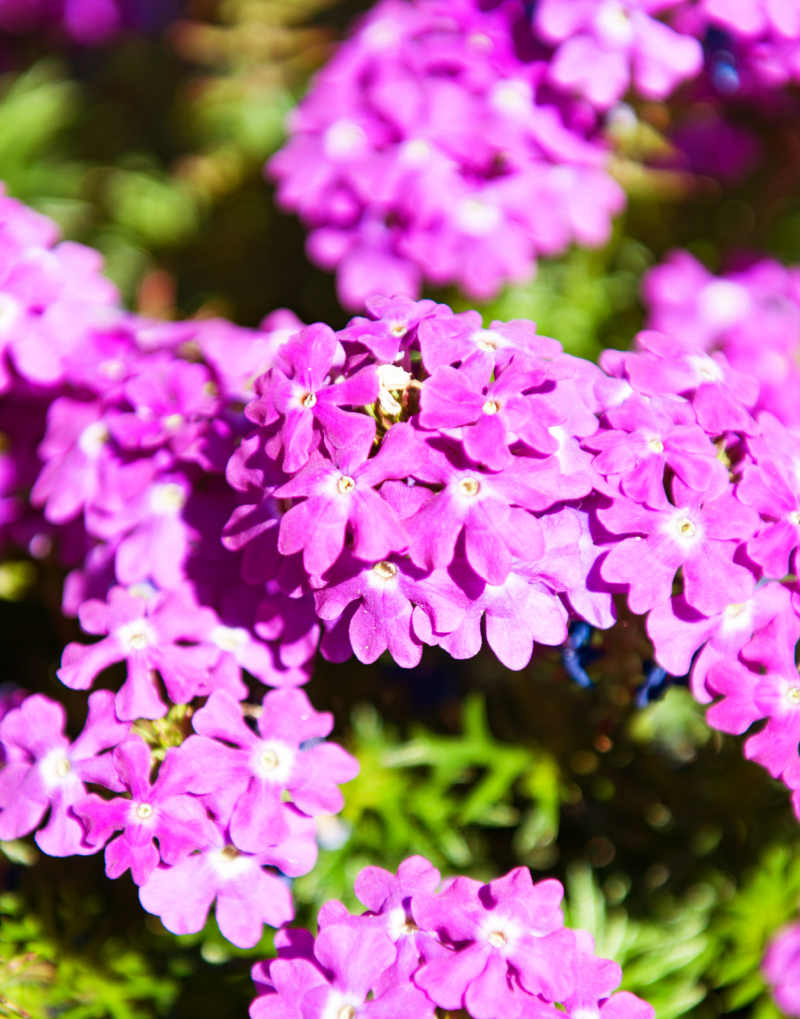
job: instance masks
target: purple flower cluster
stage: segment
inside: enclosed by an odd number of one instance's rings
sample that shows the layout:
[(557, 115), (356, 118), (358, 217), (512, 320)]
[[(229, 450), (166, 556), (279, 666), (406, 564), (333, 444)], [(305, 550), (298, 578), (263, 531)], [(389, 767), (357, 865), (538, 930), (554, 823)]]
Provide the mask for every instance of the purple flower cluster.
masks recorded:
[[(751, 93), (757, 90), (778, 88), (800, 80), (800, 9), (794, 0), (691, 0), (680, 5), (672, 24), (679, 32), (695, 36), (706, 43), (708, 69), (712, 84), (721, 96)], [(664, 7), (658, 2), (652, 6)]]
[(243, 496), (225, 531), (228, 547), (246, 550), (245, 571), (298, 603), (305, 599), (324, 627), (320, 650), (327, 659), (372, 662), (387, 649), (402, 667), (418, 664), (424, 645), (439, 645), (459, 659), (477, 654), (483, 637), (506, 667), (524, 668), (536, 643), (563, 643), (570, 617), (606, 628), (615, 622), (613, 595), (624, 593), (633, 612), (645, 615), (658, 664), (677, 677), (691, 671), (693, 693), (705, 704), (722, 697), (709, 711), (710, 724), (736, 733), (765, 718), (767, 727), (747, 741), (746, 752), (795, 789), (800, 788), (800, 683), (794, 663), (800, 599), (793, 577), (800, 538), (800, 449), (793, 433), (767, 411), (753, 416), (760, 392), (758, 378), (733, 368), (723, 354), (652, 329), (639, 335), (635, 352), (605, 351), (601, 369), (564, 354), (556, 342), (537, 335), (528, 321), (483, 325), (475, 312), (456, 314), (444, 306), (397, 297), (368, 299), (370, 318), (356, 318), (338, 334), (322, 325), (308, 326), (279, 348), (275, 366), (259, 379), (245, 415), (259, 427), (244, 439), (229, 463), (228, 480)]
[[(263, 922), (278, 926), (292, 917), (291, 893), (279, 875), (306, 874), (316, 861), (315, 816), (341, 810), (338, 784), (354, 778), (359, 766), (340, 746), (322, 740), (332, 730), (332, 716), (316, 712), (297, 685), (307, 680), (318, 637), (319, 624), (270, 588), (242, 578), (243, 556), (221, 545), (222, 528), (239, 501), (224, 480), (225, 465), (247, 426), (241, 409), (253, 395), (253, 383), (300, 324), (288, 312), (275, 313), (257, 333), (219, 321), (172, 323), (147, 322), (122, 310), (93, 250), (58, 242), (52, 223), (13, 200), (0, 200), (1, 427), (6, 436), (0, 471), (3, 540), (39, 560), (54, 556), (70, 570), (64, 587), (63, 612), (76, 617), (95, 643), (69, 643), (58, 676), (70, 688), (87, 691), (110, 665), (125, 661), (127, 677), (116, 694), (102, 689), (90, 695), (87, 724), (74, 744), (64, 735), (65, 710), (43, 696), (3, 698), (0, 726), (0, 839), (18, 839), (35, 830), (39, 848), (52, 855), (91, 854), (105, 847), (106, 871), (115, 878), (130, 868), (144, 906), (178, 934), (199, 931), (214, 900), (220, 930), (235, 944), (251, 948), (261, 937)], [(251, 728), (239, 703), (249, 695), (241, 670), (276, 689), (246, 711), (258, 724)], [(155, 730), (147, 721), (165, 718), (172, 705), (186, 705)], [(178, 719), (192, 720), (194, 735), (187, 736)]]
[(732, 367), (757, 379), (761, 387), (754, 409), (768, 411), (790, 429), (800, 426), (800, 409), (794, 396), (800, 383), (798, 356), (800, 349), (800, 270), (783, 266), (770, 259), (757, 261), (738, 271), (715, 277), (687, 251), (674, 251), (659, 265), (649, 271), (644, 280), (643, 296), (649, 311), (649, 327), (678, 338), (685, 344), (706, 352), (721, 350)]
[(276, 934), (277, 959), (255, 965), (252, 975), (259, 993), (250, 1008), (251, 1019), (388, 1019), (399, 1015), (433, 1019), (440, 1009), (454, 1012), (463, 1009), (474, 1019), (530, 1019), (565, 1014), (573, 1019), (591, 1016), (606, 1019), (653, 1019), (653, 1007), (628, 992), (613, 993), (623, 977), (618, 964), (595, 956), (593, 939), (586, 931), (565, 929), (560, 903), (564, 892), (558, 880), (545, 880), (533, 885), (529, 869), (520, 867), (486, 884), (463, 876), (440, 881), (440, 873), (423, 857), (412, 857), (401, 864), (396, 876), (375, 866), (363, 869), (356, 880), (355, 892), (368, 911), (351, 916), (340, 902), (328, 902), (319, 912), (317, 937), (302, 929), (284, 929)]
[[(200, 931), (215, 900), (217, 922), (223, 935), (239, 947), (253, 947), (260, 939), (264, 923), (277, 927), (293, 918), (291, 892), (276, 870), (289, 877), (308, 873), (317, 859), (315, 816), (340, 811), (343, 802), (337, 784), (354, 778), (359, 766), (339, 745), (321, 741), (332, 729), (332, 715), (315, 712), (302, 690), (274, 690), (264, 697), (255, 728), (247, 725), (240, 706), (225, 690), (217, 690), (191, 719), (196, 734), (156, 755), (128, 722), (119, 721), (112, 692), (101, 690), (90, 695), (87, 725), (72, 744), (64, 734), (65, 714), (62, 706), (36, 693), (7, 712), (0, 723), (0, 742), (6, 763), (0, 774), (0, 840), (17, 839), (36, 829), (48, 814), (47, 824), (36, 833), (36, 844), (50, 856), (89, 855), (105, 847), (106, 874), (115, 879), (130, 869), (145, 909), (159, 916), (166, 927), (178, 935)], [(88, 792), (87, 785), (104, 793)]]
[[(423, 277), (436, 285), (456, 283), (468, 294), (483, 299), (495, 294), (504, 281), (529, 278), (537, 253), (557, 254), (574, 241), (593, 247), (607, 241), (612, 216), (624, 207), (624, 194), (605, 168), (608, 153), (597, 139), (597, 116), (590, 104), (553, 91), (546, 59), (522, 59), (514, 41), (514, 20), (505, 9), (487, 13), (473, 0), (381, 0), (317, 77), (309, 95), (290, 116), (290, 143), (268, 164), (282, 207), (296, 211), (311, 230), (307, 252), (321, 267), (338, 270), (339, 297), (346, 306), (359, 309), (373, 293), (418, 293)], [(566, 5), (581, 10), (595, 6), (592, 2)], [(554, 32), (562, 30), (559, 19), (551, 19)], [(682, 40), (690, 49), (699, 48), (693, 39)]]

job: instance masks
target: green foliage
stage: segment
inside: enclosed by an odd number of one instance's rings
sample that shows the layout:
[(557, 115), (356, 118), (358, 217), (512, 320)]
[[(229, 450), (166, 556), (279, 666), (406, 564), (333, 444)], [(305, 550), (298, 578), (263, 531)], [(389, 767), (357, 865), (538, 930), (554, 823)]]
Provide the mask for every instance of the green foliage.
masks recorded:
[(71, 952), (47, 931), (40, 917), (24, 910), (22, 898), (12, 893), (4, 893), (0, 898), (0, 1017), (46, 1019), (56, 1016), (66, 1019), (145, 1019), (167, 1013), (177, 994), (177, 986), (174, 980), (154, 975), (146, 959), (119, 939), (106, 940), (95, 959), (84, 952)]
[(350, 749), (362, 764), (359, 776), (345, 788), (346, 804), (341, 816), (322, 829), (320, 862), (312, 873), (295, 881), (294, 891), (299, 901), (317, 905), (334, 896), (354, 905), (351, 888), (358, 870), (370, 863), (392, 868), (409, 855), (422, 854), (446, 872), (467, 872), (490, 879), (495, 869), (487, 855), (485, 830), (518, 826), (521, 814), (515, 803), (517, 798), (528, 807), (518, 834), (518, 847), (522, 853), (551, 844), (557, 836), (560, 799), (563, 791), (559, 768), (551, 756), (534, 745), (518, 747), (496, 740), (488, 729), (484, 699), (474, 693), (464, 700), (462, 735), (441, 736), (415, 725), (410, 741), (400, 742), (371, 705), (362, 704), (353, 711)]

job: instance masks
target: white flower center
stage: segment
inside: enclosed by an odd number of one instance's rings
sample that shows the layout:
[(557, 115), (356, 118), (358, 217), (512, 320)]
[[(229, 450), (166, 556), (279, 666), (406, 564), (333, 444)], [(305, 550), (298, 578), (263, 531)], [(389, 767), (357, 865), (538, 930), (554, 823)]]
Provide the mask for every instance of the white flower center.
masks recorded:
[(690, 538), (695, 536), (697, 529), (695, 524), (687, 517), (681, 517), (676, 522), (675, 527), (681, 537)]
[(789, 522), (796, 526), (800, 526), (800, 511), (796, 510), (789, 513)]
[(317, 401), (316, 395), (312, 392), (308, 392), (302, 400), (302, 406), (307, 409), (311, 409), (316, 405)]
[(347, 160), (358, 156), (368, 147), (368, 140), (365, 132), (358, 124), (347, 120), (340, 120), (329, 127), (323, 137), (323, 145), (326, 156), (333, 160)]
[(595, 19), (595, 25), (598, 32), (606, 43), (612, 46), (622, 48), (629, 46), (633, 42), (634, 31), (627, 13), (622, 4), (612, 1), (602, 5)]
[(499, 409), (498, 404), (491, 400), (487, 400), (482, 407), (482, 413), (489, 415), (493, 415), (497, 413)]
[(339, 492), (343, 494), (349, 494), (355, 489), (356, 485), (354, 479), (348, 476), (341, 476), (338, 481), (337, 487)]
[(732, 603), (727, 605), (724, 611), (726, 616), (732, 618), (736, 618), (744, 611), (746, 607), (745, 603)]
[(164, 419), (164, 427), (169, 431), (177, 431), (184, 425), (184, 419), (182, 415), (178, 413), (175, 413), (168, 416)]
[(796, 686), (788, 688), (786, 696), (789, 702), (794, 705), (800, 705), (800, 687)]
[(480, 330), (471, 336), (478, 348), (488, 352), (495, 352), (501, 345), (501, 338), (495, 333), (490, 330)]
[(184, 489), (176, 483), (166, 483), (166, 484), (154, 486), (151, 493), (150, 502), (151, 508), (154, 514), (161, 516), (175, 515), (181, 511), (186, 501), (186, 495)]
[(220, 625), (213, 628), (210, 635), (211, 641), (219, 648), (224, 651), (230, 652), (234, 652), (247, 643), (249, 636), (247, 630), (241, 627), (235, 628)]
[(58, 759), (55, 765), (55, 773), (58, 778), (66, 778), (71, 770), (71, 762), (65, 757)]
[(404, 923), (400, 929), (400, 933), (403, 935), (411, 935), (416, 933), (419, 931), (418, 927), (413, 921), (409, 920)]
[(353, 1005), (349, 1004), (340, 1008), (337, 1014), (337, 1019), (355, 1019), (356, 1013), (356, 1009)]
[(155, 635), (150, 625), (144, 620), (134, 620), (123, 625), (116, 631), (116, 635), (121, 644), (126, 655), (134, 651), (139, 652), (156, 643)]
[(742, 318), (750, 311), (751, 302), (747, 289), (729, 280), (717, 279), (710, 282), (702, 288), (697, 299), (700, 314), (704, 321), (720, 330), (727, 329)]
[(522, 118), (532, 110), (532, 98), (531, 87), (527, 82), (519, 81), (506, 81), (495, 85), (490, 98), (490, 102), (495, 111), (510, 118)]
[(662, 453), (664, 449), (664, 445), (660, 438), (656, 437), (652, 437), (648, 442), (648, 445), (651, 450), (656, 453)]
[(391, 579), (397, 574), (398, 570), (396, 565), (387, 561), (380, 561), (373, 566), (373, 572), (384, 581), (387, 581)]
[(239, 855), (239, 851), (234, 845), (227, 845), (221, 850), (219, 855), (223, 860), (230, 861), (235, 860)]
[(475, 237), (484, 237), (496, 230), (500, 224), (502, 217), (500, 210), (496, 205), (488, 203), (480, 195), (472, 195), (462, 198), (456, 206), (455, 219), (458, 226), (467, 235)]
[(471, 497), (477, 495), (480, 489), (480, 484), (475, 478), (462, 478), (458, 483), (457, 488), (460, 494)]
[(251, 759), (251, 765), (254, 772), (275, 785), (285, 787), (289, 780), (298, 751), (288, 744), (278, 740), (271, 739), (267, 741), (261, 741), (254, 749), (254, 755)]
[(7, 335), (19, 317), (20, 311), (20, 304), (11, 296), (7, 294), (0, 294), (0, 335)]
[(99, 367), (99, 373), (106, 378), (112, 381), (116, 381), (124, 376), (126, 369), (124, 362), (112, 359), (101, 363)]
[(152, 804), (147, 803), (139, 803), (136, 808), (136, 815), (141, 820), (145, 820), (152, 816), (153, 812)]
[(101, 421), (97, 421), (88, 426), (82, 433), (78, 441), (78, 446), (82, 453), (90, 459), (96, 459), (100, 454), (103, 448), (108, 441), (110, 436), (105, 424)]
[(412, 169), (416, 169), (425, 165), (430, 159), (432, 152), (431, 146), (426, 140), (417, 138), (418, 139), (411, 139), (403, 143), (400, 148), (400, 159), (404, 164)]
[(489, 933), (488, 938), (489, 943), (494, 947), (499, 948), (506, 946), (506, 935), (499, 931), (494, 931)]

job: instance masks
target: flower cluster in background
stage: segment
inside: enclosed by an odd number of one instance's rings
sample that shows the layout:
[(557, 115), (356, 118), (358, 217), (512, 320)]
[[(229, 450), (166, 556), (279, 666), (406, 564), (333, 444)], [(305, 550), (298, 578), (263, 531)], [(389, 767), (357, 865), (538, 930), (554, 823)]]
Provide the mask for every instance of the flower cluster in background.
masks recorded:
[(625, 206), (624, 193), (606, 170), (607, 150), (596, 138), (598, 116), (587, 102), (552, 94), (544, 80), (545, 62), (521, 58), (515, 47), (510, 19), (504, 11), (484, 12), (471, 0), (452, 3), (386, 0), (368, 14), (315, 80), (309, 95), (290, 116), (290, 143), (268, 163), (270, 175), (278, 181), (278, 200), (283, 207), (297, 211), (311, 230), (306, 247), (313, 262), (338, 272), (339, 297), (347, 308), (360, 308), (369, 294), (402, 291), (416, 296), (424, 279), (438, 286), (455, 283), (474, 298), (489, 298), (507, 281), (531, 277), (537, 254), (557, 254), (574, 241), (595, 247), (610, 238), (611, 217)]
[(462, 1008), (476, 1019), (558, 1015), (557, 1002), (569, 1016), (592, 1014), (611, 1019), (653, 1019), (653, 1008), (629, 992), (614, 993), (623, 976), (617, 963), (597, 957), (590, 933), (566, 929), (560, 905), (564, 890), (554, 879), (533, 884), (528, 868), (519, 868), (486, 884), (464, 877), (446, 879), (439, 893), (440, 873), (420, 856), (405, 860), (394, 875), (378, 867), (365, 867), (355, 880), (355, 892), (368, 911), (354, 916), (338, 901), (326, 902), (318, 916), (319, 932), (315, 939), (307, 930), (287, 929), (276, 935), (277, 959), (254, 966), (253, 977), (259, 994), (250, 1007), (251, 1019), (318, 1019), (329, 1016), (351, 1019), (360, 1014), (378, 1017), (409, 1015), (433, 1019), (439, 1008), (454, 1012)]
[(125, 28), (133, 28), (143, 31), (151, 31), (160, 27), (177, 14), (178, 6), (176, 0), (0, 0), (0, 31), (17, 35), (56, 26), (72, 41), (84, 46), (102, 45), (112, 40)]

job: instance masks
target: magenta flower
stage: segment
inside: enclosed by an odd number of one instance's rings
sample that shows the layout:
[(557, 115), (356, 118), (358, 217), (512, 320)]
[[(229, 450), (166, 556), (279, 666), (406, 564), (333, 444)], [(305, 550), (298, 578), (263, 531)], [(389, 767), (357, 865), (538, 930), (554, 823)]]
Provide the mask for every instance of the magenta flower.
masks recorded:
[[(647, 633), (653, 643), (656, 661), (672, 675), (683, 676), (691, 670), (691, 687), (696, 700), (707, 704), (712, 698), (706, 687), (706, 676), (714, 663), (734, 661), (740, 651), (750, 640), (755, 632), (762, 630), (769, 622), (791, 610), (789, 592), (778, 583), (770, 583), (757, 588), (752, 598), (742, 603), (732, 603), (713, 615), (705, 616), (690, 606), (682, 594), (652, 609), (647, 618)], [(692, 661), (693, 657), (700, 647), (702, 652)]]
[(630, 535), (614, 545), (602, 563), (601, 574), (607, 582), (628, 585), (628, 602), (633, 612), (642, 613), (667, 601), (671, 597), (673, 580), (678, 568), (682, 568), (685, 600), (702, 614), (713, 615), (724, 610), (727, 604), (742, 604), (752, 597), (755, 585), (751, 570), (732, 561), (737, 541), (744, 541), (754, 533), (758, 519), (754, 511), (737, 501), (730, 491), (706, 493), (705, 498), (675, 480), (672, 484), (675, 504), (653, 510), (622, 499), (597, 510), (601, 524), (613, 533)]
[[(394, 1002), (385, 1002), (380, 994), (367, 1002), (367, 996), (378, 984), (383, 974), (395, 961), (396, 949), (387, 935), (379, 929), (369, 926), (359, 929), (348, 924), (334, 924), (321, 930), (316, 940), (314, 952), (317, 963), (329, 976), (325, 982), (307, 989), (300, 1003), (301, 1019), (325, 1019), (329, 1016), (363, 1017), (367, 1019), (388, 1019), (396, 1013), (393, 1008)], [(426, 1009), (412, 1013), (426, 1019), (433, 1016), (433, 1005)], [(273, 1011), (274, 1017), (292, 1015), (288, 1011)], [(291, 1001), (282, 1004), (284, 1009), (293, 1007)], [(418, 994), (416, 1003), (425, 1000), (424, 995)]]
[(640, 352), (625, 354), (610, 350), (601, 355), (600, 365), (611, 374), (624, 373), (633, 388), (644, 395), (678, 395), (690, 397), (699, 425), (710, 435), (716, 437), (727, 431), (736, 431), (754, 435), (757, 428), (746, 408), (754, 406), (758, 396), (758, 384), (756, 380), (731, 368), (723, 354), (719, 352), (710, 355), (694, 349), (672, 338), (649, 330), (638, 334), (636, 339)]
[(459, 950), (438, 954), (415, 974), (413, 981), (444, 1009), (454, 1011), (464, 1007), (474, 1019), (492, 1019), (500, 1011), (511, 1018), (520, 1014), (520, 996), (513, 994), (516, 980), (524, 990), (550, 1001), (562, 1001), (574, 991), (575, 935), (564, 929), (559, 904), (564, 893), (558, 881), (549, 880), (533, 885), (529, 869), (520, 867), (486, 885), (460, 876), (441, 895), (421, 894), (414, 898), (414, 914), (423, 929), (437, 931), (451, 944), (459, 944)]
[(219, 411), (219, 398), (208, 368), (176, 359), (160, 359), (147, 366), (124, 384), (124, 396), (134, 410), (109, 416), (108, 429), (122, 448), (147, 450), (167, 445), (179, 459), (196, 461), (207, 469), (213, 465), (205, 453), (207, 421)]
[(253, 948), (261, 939), (264, 923), (275, 928), (291, 920), (294, 914), (290, 888), (279, 878), (261, 866), (270, 862), (268, 853), (261, 856), (242, 853), (230, 843), (223, 830), (213, 826), (209, 849), (186, 857), (174, 866), (159, 864), (139, 890), (140, 901), (145, 910), (159, 917), (166, 928), (176, 934), (192, 934), (202, 931), (212, 904), (216, 901), (215, 914), (216, 920), (222, 935), (239, 948)]
[[(593, 134), (594, 119), (562, 93), (557, 106), (544, 82), (543, 63), (529, 59), (515, 43), (516, 11), (483, 9), (472, 0), (417, 2), (400, 14), (392, 0), (385, 0), (368, 13), (323, 71), (291, 118), (289, 143), (268, 163), (282, 207), (296, 211), (310, 230), (307, 248), (312, 261), (337, 273), (337, 287), (343, 306), (357, 309), (377, 293), (418, 294), (423, 277), (437, 285), (459, 284), (466, 292), (485, 299), (496, 294), (504, 282), (530, 279), (538, 253), (556, 254), (574, 240), (587, 245), (603, 244), (609, 237), (611, 217), (625, 207), (625, 194), (604, 168), (607, 155)], [(393, 343), (373, 346), (379, 361), (390, 363)], [(684, 48), (700, 50), (695, 40), (674, 36)], [(489, 39), (489, 45), (476, 46), (475, 39)]]
[(427, 573), (403, 557), (391, 556), (374, 563), (365, 563), (346, 553), (325, 577), (326, 586), (315, 593), (317, 613), (322, 620), (337, 620), (352, 602), (359, 602), (349, 620), (348, 635), (354, 653), (360, 662), (372, 663), (387, 649), (401, 667), (413, 667), (420, 662), (423, 643), (436, 643), (433, 633), (440, 635), (457, 629), (470, 602), (470, 593), (462, 589), (443, 568)]
[(703, 66), (703, 51), (697, 40), (676, 32), (650, 15), (675, 4), (678, 0), (622, 0), (579, 0), (566, 6), (555, 0), (543, 0), (536, 9), (534, 24), (538, 33), (548, 42), (558, 44), (548, 71), (550, 79), (558, 87), (578, 92), (600, 109), (607, 109), (627, 92), (632, 80), (637, 90), (648, 99), (664, 99), (685, 79), (696, 76)]
[[(199, 800), (187, 794), (187, 782), (191, 762), (180, 749), (169, 748), (154, 783), (150, 782), (152, 759), (150, 749), (140, 738), (132, 737), (114, 749), (113, 758), (121, 786), (132, 795), (130, 799), (117, 798), (107, 801), (93, 793), (78, 802), (74, 809), (87, 827), (86, 841), (97, 849), (107, 843), (105, 851), (106, 873), (111, 878), (119, 878), (129, 867), (136, 885), (141, 885), (148, 880), (161, 859), (171, 865), (208, 844), (211, 837), (211, 828), (206, 811)], [(117, 839), (107, 842), (115, 831), (123, 832)], [(216, 782), (210, 775), (207, 781)]]
[(622, 404), (607, 411), (605, 416), (610, 428), (599, 431), (583, 440), (583, 445), (599, 454), (594, 461), (595, 468), (607, 478), (617, 480), (624, 495), (654, 508), (661, 508), (666, 502), (663, 479), (665, 467), (670, 467), (686, 486), (700, 492), (727, 481), (727, 472), (717, 456), (717, 450), (704, 431), (695, 424), (694, 414), (685, 403), (663, 398), (650, 398), (647, 402), (637, 393)]
[(516, 364), (541, 372), (542, 379), (570, 377), (574, 370), (562, 364), (563, 348), (559, 342), (537, 334), (535, 323), (525, 320), (506, 322), (493, 321), (489, 328), (483, 328), (480, 314), (472, 310), (455, 315), (442, 314), (423, 319), (418, 328), (418, 340), (424, 365), (431, 374), (440, 366), (450, 365), (480, 356), (492, 368), (504, 369), (513, 358)]
[(322, 743), (304, 751), (301, 746), (305, 740), (328, 735), (334, 722), (330, 713), (316, 713), (302, 690), (284, 689), (268, 692), (263, 699), (263, 709), (258, 719), (258, 735), (246, 725), (239, 706), (224, 690), (213, 692), (205, 707), (193, 715), (193, 725), (198, 735), (189, 739), (184, 746), (185, 753), (191, 756), (198, 779), (189, 781), (188, 789), (206, 793), (204, 774), (220, 776), (220, 786), (227, 788), (236, 801), (230, 820), (231, 837), (235, 846), (244, 852), (257, 853), (286, 839), (289, 833), (281, 798), (284, 790), (288, 790), (297, 809), (308, 815), (339, 813), (344, 801), (337, 784), (351, 781), (358, 772), (357, 761), (336, 743)]
[(374, 295), (366, 298), (365, 305), (370, 318), (354, 317), (339, 335), (341, 342), (354, 341), (366, 347), (374, 356), (378, 364), (391, 364), (399, 360), (401, 345), (406, 349), (415, 341), (421, 321), (429, 318), (452, 317), (453, 313), (448, 306), (425, 300), (417, 302), (401, 293), (390, 298)]
[(62, 706), (39, 694), (26, 698), (20, 706), (8, 712), (0, 723), (0, 737), (7, 763), (0, 773), (0, 839), (11, 840), (22, 837), (37, 827), (49, 808), (49, 822), (36, 836), (36, 842), (44, 852), (54, 856), (85, 855), (95, 852), (97, 847), (85, 840), (84, 828), (73, 807), (86, 796), (85, 782), (97, 783), (117, 792), (123, 791), (110, 754), (101, 753), (120, 743), (129, 732), (129, 725), (118, 720), (114, 712), (114, 695), (108, 691), (98, 691), (90, 696), (87, 721), (81, 734), (72, 745), (64, 734), (66, 714)]
[(761, 566), (766, 577), (780, 579), (788, 574), (795, 557), (795, 552), (800, 543), (800, 487), (790, 464), (783, 465), (778, 458), (759, 458), (758, 463), (745, 467), (737, 492), (739, 500), (758, 511), (763, 522), (756, 535), (747, 542), (747, 551), (750, 558)]
[(562, 423), (564, 418), (545, 396), (524, 396), (524, 392), (542, 381), (542, 374), (531, 370), (508, 368), (493, 381), (493, 366), (482, 358), (465, 361), (459, 369), (444, 365), (436, 369), (421, 388), (419, 421), (422, 428), (437, 429), (442, 433), (459, 435), (468, 458), (492, 470), (500, 470), (511, 465), (513, 458), (509, 446), (521, 439), (531, 450), (547, 455), (558, 450), (558, 442), (549, 431), (551, 427)]
[(466, 559), (477, 574), (490, 584), (501, 584), (509, 574), (513, 556), (525, 559), (538, 559), (543, 547), (540, 523), (528, 510), (543, 510), (556, 502), (559, 473), (558, 461), (553, 457), (543, 460), (515, 456), (510, 465), (500, 473), (486, 473), (449, 446), (446, 453), (429, 445), (427, 461), (416, 466), (407, 465), (409, 472), (418, 480), (444, 487), (404, 524), (411, 538), (410, 555), (416, 564), (427, 570), (448, 566), (453, 559), (458, 538), (464, 531)]
[(307, 497), (287, 511), (281, 519), (277, 549), (286, 556), (302, 550), (305, 569), (312, 576), (322, 575), (330, 568), (342, 552), (348, 527), (353, 528), (353, 554), (366, 561), (380, 559), (394, 551), (404, 551), (408, 545), (408, 537), (403, 526), (387, 502), (373, 489), (387, 479), (405, 477), (411, 464), (424, 453), (410, 426), (400, 423), (389, 430), (377, 455), (367, 460), (366, 451), (355, 448), (333, 451), (333, 459), (313, 458), (293, 478), (274, 492), (277, 499)]
[(112, 455), (107, 445), (110, 436), (106, 425), (102, 420), (103, 411), (100, 403), (81, 402), (65, 397), (59, 397), (49, 406), (47, 432), (38, 452), (45, 464), (31, 492), (31, 501), (34, 506), (43, 506), (46, 518), (61, 525), (77, 515), (84, 506), (92, 500), (100, 489), (102, 468)]
[(485, 584), (481, 593), (469, 606), (460, 625), (452, 632), (439, 637), (438, 643), (456, 659), (470, 658), (477, 654), (482, 644), (481, 621), (483, 616), (487, 642), (502, 663), (509, 669), (520, 670), (526, 667), (531, 658), (535, 641), (552, 646), (563, 643), (567, 636), (568, 613), (563, 603), (543, 580), (538, 569), (547, 569), (545, 556), (540, 563), (514, 562), (506, 579), (499, 585)]
[(283, 451), (282, 469), (292, 474), (305, 464), (322, 434), (332, 452), (353, 447), (368, 449), (375, 432), (375, 421), (367, 416), (341, 410), (341, 406), (367, 406), (378, 398), (378, 381), (374, 368), (368, 367), (349, 378), (331, 385), (327, 380), (334, 368), (339, 348), (335, 334), (329, 327), (318, 324), (306, 328), (283, 344), (278, 352), (281, 367), (271, 368), (256, 384), (260, 398), (249, 405), (246, 411), (249, 419), (260, 425), (268, 425), (280, 419), (280, 430), (274, 440)]
[(795, 923), (789, 925), (778, 932), (769, 945), (761, 966), (763, 977), (771, 986), (774, 999), (782, 1012), (788, 1016), (797, 1017), (800, 1013), (800, 925)]
[(161, 676), (171, 700), (176, 703), (188, 703), (219, 658), (220, 650), (213, 644), (201, 643), (203, 630), (208, 628), (207, 611), (199, 607), (179, 591), (146, 599), (132, 595), (122, 588), (116, 587), (109, 592), (107, 604), (94, 599), (84, 602), (79, 613), (82, 627), (86, 633), (108, 636), (93, 645), (70, 643), (65, 649), (58, 675), (62, 682), (73, 689), (89, 689), (100, 672), (115, 662), (126, 660), (128, 676), (115, 698), (117, 716), (126, 720), (163, 717), (168, 711), (160, 696), (155, 679), (156, 672)]
[(752, 638), (741, 654), (746, 661), (764, 670), (758, 677), (752, 697), (760, 717), (767, 717), (767, 724), (757, 733), (749, 738), (745, 745), (745, 756), (758, 762), (777, 778), (791, 766), (797, 771), (798, 747), (800, 740), (800, 678), (795, 661), (795, 649), (800, 633), (800, 622), (794, 614), (784, 614), (777, 617)]

